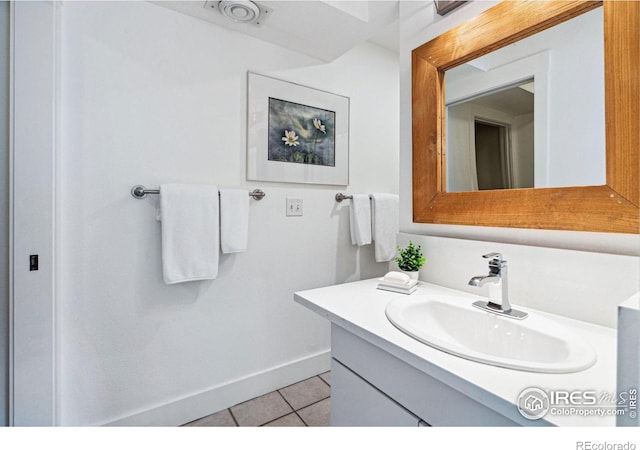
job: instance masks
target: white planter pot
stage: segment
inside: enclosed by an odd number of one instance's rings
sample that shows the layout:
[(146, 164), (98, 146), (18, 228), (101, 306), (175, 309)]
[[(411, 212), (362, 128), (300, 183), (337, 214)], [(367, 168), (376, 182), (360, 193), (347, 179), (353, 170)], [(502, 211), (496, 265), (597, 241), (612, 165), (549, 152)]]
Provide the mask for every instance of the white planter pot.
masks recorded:
[(419, 278), (419, 271), (402, 271), (402, 273), (404, 273), (408, 275), (412, 280), (418, 280)]

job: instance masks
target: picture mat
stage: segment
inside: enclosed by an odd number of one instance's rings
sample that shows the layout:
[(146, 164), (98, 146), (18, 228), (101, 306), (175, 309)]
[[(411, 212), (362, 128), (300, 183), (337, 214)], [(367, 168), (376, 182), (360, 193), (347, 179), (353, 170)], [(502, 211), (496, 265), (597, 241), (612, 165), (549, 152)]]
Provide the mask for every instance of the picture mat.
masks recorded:
[[(321, 184), (347, 186), (349, 181), (349, 98), (296, 84), (295, 84), (249, 72), (248, 76), (247, 169), (247, 180)], [(307, 164), (299, 164), (268, 160), (268, 129), (269, 97), (336, 112), (335, 135), (335, 167)]]

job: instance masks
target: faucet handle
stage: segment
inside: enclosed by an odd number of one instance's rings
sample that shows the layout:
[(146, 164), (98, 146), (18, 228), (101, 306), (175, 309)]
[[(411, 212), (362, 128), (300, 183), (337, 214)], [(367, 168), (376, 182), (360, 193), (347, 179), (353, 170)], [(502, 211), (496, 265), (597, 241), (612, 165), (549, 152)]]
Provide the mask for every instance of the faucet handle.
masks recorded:
[(506, 262), (508, 261), (503, 260), (502, 257), (501, 253), (494, 252), (486, 254), (482, 257), (486, 259), (492, 259), (489, 263), (490, 266), (494, 266), (499, 268), (506, 267)]

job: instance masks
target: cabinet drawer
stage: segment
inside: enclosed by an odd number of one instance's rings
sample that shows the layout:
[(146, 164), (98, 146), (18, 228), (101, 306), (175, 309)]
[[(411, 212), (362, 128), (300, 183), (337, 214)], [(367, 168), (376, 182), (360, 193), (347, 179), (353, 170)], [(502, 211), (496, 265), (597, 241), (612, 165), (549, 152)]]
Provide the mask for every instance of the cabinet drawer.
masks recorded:
[(420, 419), (414, 415), (336, 360), (332, 358), (331, 365), (331, 426), (419, 426)]
[[(444, 383), (404, 362), (383, 350), (334, 324), (331, 329), (332, 357), (414, 415), (422, 419), (433, 426), (517, 426), (518, 424), (456, 390)], [(332, 394), (332, 404), (334, 399)]]

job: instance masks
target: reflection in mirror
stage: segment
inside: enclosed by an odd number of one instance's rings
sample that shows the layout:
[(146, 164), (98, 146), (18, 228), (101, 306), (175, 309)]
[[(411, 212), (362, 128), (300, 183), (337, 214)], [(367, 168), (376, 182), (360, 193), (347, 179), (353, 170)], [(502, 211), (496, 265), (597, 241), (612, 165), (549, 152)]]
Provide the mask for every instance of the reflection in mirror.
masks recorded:
[(447, 167), (447, 191), (451, 192), (534, 187), (534, 80), (527, 80), (514, 86), (459, 102), (447, 106), (447, 141), (449, 149), (456, 150), (448, 152)]
[(447, 71), (445, 100), (447, 108), (446, 191), (453, 192), (518, 188), (602, 185), (606, 183), (604, 96), (604, 48), (602, 7)]

